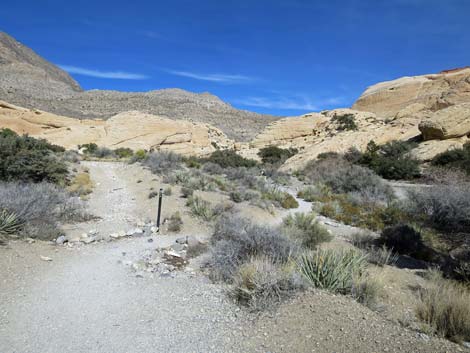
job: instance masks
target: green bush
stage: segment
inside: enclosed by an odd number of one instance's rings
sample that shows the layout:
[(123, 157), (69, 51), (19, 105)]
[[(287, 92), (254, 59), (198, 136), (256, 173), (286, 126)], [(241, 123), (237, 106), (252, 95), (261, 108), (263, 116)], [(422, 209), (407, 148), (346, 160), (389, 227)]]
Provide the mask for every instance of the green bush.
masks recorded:
[(20, 136), (10, 130), (2, 129), (0, 135), (0, 180), (7, 181), (37, 182), (46, 181), (57, 183), (65, 183), (66, 178), (68, 171), (65, 163), (58, 158), (55, 153), (64, 152), (63, 148), (49, 143), (45, 140), (32, 138), (26, 135)]
[(113, 151), (115, 155), (119, 158), (131, 158), (134, 154), (131, 148), (126, 148), (120, 147), (122, 148), (118, 148)]
[(274, 201), (283, 208), (288, 209), (298, 208), (299, 206), (298, 202), (293, 196), (288, 193), (278, 189), (274, 187), (264, 187), (262, 193), (262, 198), (269, 200)]
[(353, 130), (353, 131), (358, 129), (358, 127), (355, 121), (355, 117), (354, 114), (345, 114), (339, 115), (335, 114), (331, 119), (332, 122), (336, 122), (338, 124), (338, 128), (336, 128), (340, 131), (349, 130)]
[(263, 163), (268, 164), (281, 164), (291, 157), (298, 153), (298, 150), (294, 148), (283, 149), (276, 146), (271, 146), (260, 149), (258, 155), (262, 160)]
[(135, 151), (133, 155), (130, 160), (131, 163), (136, 163), (134, 162), (143, 161), (147, 156), (147, 152), (144, 150), (142, 149), (138, 149), (140, 150)]
[(301, 213), (297, 213), (294, 215), (290, 215), (283, 219), (283, 224), (282, 229), (283, 233), (292, 238), (300, 241), (303, 246), (313, 249), (320, 243), (330, 241), (332, 237), (324, 226), (318, 223), (313, 213), (307, 214)]
[(239, 155), (233, 150), (219, 150), (214, 152), (208, 157), (202, 160), (205, 162), (209, 162), (217, 164), (223, 168), (227, 168), (232, 167), (232, 168), (243, 167), (249, 168), (254, 167), (257, 165), (256, 161), (245, 158)]
[(402, 141), (392, 141), (380, 146), (376, 145), (374, 141), (370, 141), (366, 150), (358, 161), (358, 163), (371, 169), (381, 176), (386, 179), (400, 180), (401, 179), (412, 179), (420, 176), (419, 161), (409, 156), (411, 149), (415, 147), (415, 144)]
[(468, 142), (460, 149), (454, 149), (441, 153), (437, 155), (432, 159), (431, 164), (435, 166), (442, 166), (459, 169), (470, 175), (470, 143)]
[(414, 255), (422, 251), (424, 247), (424, 245), (421, 234), (413, 228), (407, 225), (402, 224), (394, 226), (385, 228), (382, 232), (379, 238), (379, 242), (387, 247), (387, 248), (392, 249), (400, 254), (410, 255)]
[(333, 292), (337, 292), (345, 294), (351, 292), (355, 278), (362, 275), (367, 263), (367, 258), (362, 252), (353, 250), (329, 250), (320, 249), (311, 254), (306, 254), (301, 257), (298, 264), (300, 271), (313, 286), (320, 288), (327, 289)]
[(203, 220), (208, 222), (213, 220), (216, 216), (214, 210), (209, 202), (204, 200), (197, 196), (190, 196), (188, 199), (186, 204), (190, 209), (193, 215)]

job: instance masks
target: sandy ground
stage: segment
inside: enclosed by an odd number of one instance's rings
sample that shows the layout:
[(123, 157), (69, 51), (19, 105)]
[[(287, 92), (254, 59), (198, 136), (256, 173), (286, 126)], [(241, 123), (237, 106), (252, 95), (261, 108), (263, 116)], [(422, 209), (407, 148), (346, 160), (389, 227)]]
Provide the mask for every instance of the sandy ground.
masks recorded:
[[(258, 317), (248, 313), (231, 303), (223, 286), (212, 284), (202, 273), (180, 272), (173, 278), (146, 276), (139, 278), (123, 263), (140, 259), (142, 255), (158, 247), (172, 244), (178, 236), (191, 234), (203, 239), (210, 235), (210, 229), (182, 211), (184, 225), (181, 234), (165, 234), (152, 237), (135, 237), (72, 247), (58, 246), (45, 242), (28, 243), (21, 241), (12, 242), (6, 247), (0, 247), (0, 353), (24, 353), (101, 352), (117, 353), (166, 352), (426, 352), (458, 352), (464, 349), (445, 340), (420, 335), (415, 331), (406, 329), (346, 297), (333, 295), (319, 291), (305, 293)], [(134, 228), (138, 222), (155, 216), (156, 199), (148, 199), (149, 189), (160, 187), (159, 180), (139, 166), (116, 163), (90, 162), (88, 166), (96, 187), (89, 201), (90, 209), (100, 220), (68, 227), (68, 232), (79, 234), (94, 229), (103, 234)], [(177, 209), (184, 210), (184, 200), (179, 197), (178, 189), (174, 188), (172, 196), (164, 198), (164, 218)], [(349, 234), (352, 230), (341, 225), (327, 225), (332, 232)], [(285, 213), (268, 216), (269, 223), (276, 223)], [(301, 211), (310, 210), (308, 204), (301, 203)], [(53, 260), (49, 262), (41, 260), (40, 256), (48, 256)]]

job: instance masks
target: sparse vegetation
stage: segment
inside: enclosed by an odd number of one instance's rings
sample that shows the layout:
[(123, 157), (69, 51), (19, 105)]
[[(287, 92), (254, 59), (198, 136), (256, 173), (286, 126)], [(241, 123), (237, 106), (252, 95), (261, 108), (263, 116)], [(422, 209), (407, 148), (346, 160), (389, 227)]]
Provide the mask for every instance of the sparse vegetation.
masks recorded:
[(248, 167), (246, 168), (254, 167), (257, 165), (256, 161), (245, 158), (239, 155), (233, 150), (218, 150), (214, 152), (208, 157), (204, 159), (203, 158), (203, 162), (210, 162), (218, 165), (223, 168), (227, 168), (232, 167), (232, 168), (243, 167)]
[(372, 310), (379, 310), (381, 307), (380, 299), (385, 296), (385, 292), (384, 285), (380, 278), (376, 276), (372, 276), (368, 274), (364, 274), (353, 279), (353, 284), (351, 289), (351, 293), (354, 299), (360, 303), (366, 306)]
[(18, 216), (16, 214), (5, 209), (1, 210), (0, 211), (0, 236), (3, 235), (12, 235), (19, 232), (20, 231), (22, 227), (22, 223)]
[(428, 325), (436, 334), (450, 339), (457, 342), (470, 341), (470, 293), (467, 287), (448, 280), (443, 279), (438, 271), (432, 271), (430, 275), (430, 285), (420, 291), (420, 301), (417, 307), (417, 314), (418, 318)]
[(5, 183), (0, 183), (0, 209), (8, 212), (5, 214), (14, 214), (18, 222), (22, 225), (20, 235), (34, 238), (47, 239), (55, 238), (61, 232), (58, 228), (58, 221), (70, 222), (86, 220), (89, 216), (85, 211), (84, 205), (76, 198), (71, 198), (69, 194), (59, 187), (55, 185), (47, 183), (29, 184)]
[(294, 216), (290, 215), (285, 218), (284, 217), (282, 230), (287, 236), (300, 242), (305, 247), (313, 249), (320, 243), (329, 241), (332, 237), (326, 229), (316, 221), (314, 213), (307, 214), (301, 213), (296, 213)]
[(444, 166), (448, 168), (453, 168), (458, 169), (464, 171), (468, 175), (470, 175), (470, 143), (468, 142), (461, 148), (452, 149), (437, 155), (431, 160), (432, 165), (439, 166)]
[(402, 224), (383, 229), (379, 239), (379, 243), (383, 244), (388, 248), (392, 249), (400, 254), (409, 255), (416, 255), (421, 252), (424, 246), (421, 234), (409, 225)]
[(162, 151), (154, 152), (147, 155), (142, 161), (143, 165), (149, 168), (152, 172), (152, 173), (161, 175), (170, 173), (171, 171), (181, 169), (182, 165), (182, 157), (179, 155), (172, 152)]
[(192, 214), (197, 217), (205, 221), (210, 222), (215, 218), (216, 214), (210, 203), (208, 201), (204, 200), (197, 196), (190, 196), (187, 201), (186, 205), (190, 208)]
[(278, 264), (273, 259), (263, 256), (252, 257), (240, 266), (235, 274), (231, 291), (231, 296), (241, 304), (247, 306), (254, 311), (262, 310), (279, 302), (284, 298), (289, 296), (297, 290), (303, 287), (303, 283), (296, 272), (294, 267), (290, 263), (282, 264)]
[(258, 156), (262, 159), (262, 163), (269, 164), (279, 165), (284, 163), (288, 159), (298, 153), (298, 150), (294, 148), (283, 149), (276, 146), (271, 146), (260, 149)]
[(168, 220), (168, 230), (172, 232), (179, 232), (183, 223), (181, 216), (179, 212), (175, 212), (175, 213), (171, 215), (171, 216)]
[(336, 114), (331, 118), (331, 121), (337, 123), (338, 125), (337, 129), (340, 131), (345, 131), (343, 130), (349, 131), (353, 131), (358, 129), (358, 127), (355, 121), (355, 117), (354, 114), (344, 114), (340, 115)]
[(258, 225), (254, 225), (249, 221), (244, 219), (229, 217), (231, 218), (222, 217), (216, 225), (212, 240), (213, 247), (209, 261), (211, 272), (211, 278), (224, 281), (230, 283), (234, 282), (234, 277), (237, 273), (240, 266), (248, 261), (253, 257), (263, 256), (270, 259), (273, 264), (287, 264), (298, 252), (300, 247), (281, 234), (278, 230)]
[(67, 189), (71, 193), (78, 196), (83, 197), (92, 193), (94, 185), (90, 177), (89, 173), (85, 172), (81, 172), (77, 174), (76, 174), (71, 181), (71, 182)]
[(315, 287), (326, 289), (335, 292), (346, 294), (351, 293), (355, 278), (362, 275), (366, 266), (366, 257), (362, 252), (354, 250), (342, 250), (320, 249), (312, 253), (301, 256), (298, 263), (299, 268), (301, 272), (310, 283)]

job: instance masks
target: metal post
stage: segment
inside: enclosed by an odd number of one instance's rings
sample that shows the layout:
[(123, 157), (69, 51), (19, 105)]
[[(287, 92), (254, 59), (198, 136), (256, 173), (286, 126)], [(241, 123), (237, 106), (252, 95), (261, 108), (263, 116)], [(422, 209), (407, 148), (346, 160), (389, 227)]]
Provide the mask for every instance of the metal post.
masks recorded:
[(159, 193), (158, 207), (157, 224), (157, 229), (159, 232), (160, 228), (161, 212), (162, 204), (163, 190), (164, 189), (160, 188)]

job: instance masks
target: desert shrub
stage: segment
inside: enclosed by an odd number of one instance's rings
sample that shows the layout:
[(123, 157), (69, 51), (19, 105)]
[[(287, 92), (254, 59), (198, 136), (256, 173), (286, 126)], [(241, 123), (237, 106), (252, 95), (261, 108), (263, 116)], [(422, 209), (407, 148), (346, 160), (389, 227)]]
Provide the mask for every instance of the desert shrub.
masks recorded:
[(85, 208), (78, 198), (71, 197), (67, 192), (55, 185), (47, 183), (29, 184), (7, 183), (0, 183), (0, 208), (16, 215), (23, 225), (21, 235), (35, 238), (46, 239), (51, 239), (55, 237), (59, 234), (58, 221), (67, 222), (80, 221), (88, 219), (89, 215), (86, 213)]
[(245, 158), (239, 155), (233, 150), (218, 150), (214, 152), (208, 157), (202, 160), (205, 162), (209, 162), (217, 164), (223, 168), (227, 168), (230, 167), (234, 168), (239, 167), (245, 167), (249, 168), (257, 165), (256, 161)]
[(87, 153), (90, 155), (97, 158), (114, 158), (117, 156), (113, 153), (115, 152), (109, 148), (99, 146), (91, 153)]
[(344, 294), (351, 292), (355, 278), (362, 275), (366, 266), (366, 256), (361, 252), (350, 249), (346, 250), (318, 249), (315, 252), (301, 256), (298, 262), (299, 270), (313, 286)]
[(275, 187), (263, 187), (262, 194), (262, 198), (269, 200), (274, 201), (281, 207), (287, 209), (298, 208), (299, 206), (298, 202), (293, 196), (288, 193), (281, 190)]
[(277, 264), (286, 264), (298, 251), (298, 246), (280, 233), (277, 229), (252, 224), (249, 220), (233, 217), (221, 217), (217, 223), (212, 238), (213, 249), (208, 263), (211, 270), (211, 277), (216, 280), (222, 280), (228, 282), (232, 282), (239, 266), (253, 257), (261, 256), (265, 256), (271, 259), (272, 263)]
[(290, 215), (283, 219), (283, 225), (282, 229), (283, 233), (290, 237), (299, 241), (305, 247), (313, 249), (320, 243), (330, 241), (332, 237), (324, 226), (318, 223), (313, 213), (307, 214), (301, 213), (297, 213), (293, 215)]
[(159, 191), (156, 191), (154, 190), (150, 192), (148, 196), (149, 199), (151, 199), (159, 196)]
[(230, 199), (235, 202), (238, 203), (245, 201), (250, 201), (259, 197), (259, 194), (253, 191), (247, 190), (243, 188), (239, 188), (235, 190), (230, 192), (229, 195)]
[(81, 159), (81, 158), (80, 154), (76, 151), (70, 150), (66, 150), (62, 155), (62, 160), (66, 162), (73, 163), (80, 163)]
[(359, 231), (361, 232), (356, 232), (351, 235), (351, 243), (355, 246), (361, 249), (363, 249), (373, 245), (375, 243), (376, 239), (376, 238), (371, 232), (367, 231)]
[(250, 257), (250, 259), (239, 267), (234, 277), (232, 288), (230, 292), (231, 296), (238, 302), (243, 305), (247, 306), (254, 311), (260, 311), (280, 302), (282, 299), (287, 297), (303, 286), (302, 280), (295, 271), (292, 265), (288, 264), (277, 264), (269, 258), (265, 256)]
[(402, 225), (398, 225), (385, 228), (380, 235), (378, 242), (386, 246), (387, 248), (392, 249), (400, 254), (411, 255), (419, 253), (424, 247), (424, 245), (421, 234), (412, 227), (405, 224), (400, 224)]
[(130, 163), (134, 163), (139, 161), (143, 161), (147, 156), (147, 152), (145, 150), (141, 149), (135, 151), (133, 155), (130, 159)]
[(201, 161), (198, 157), (192, 156), (188, 157), (184, 157), (183, 160), (186, 166), (189, 168), (199, 169), (201, 166)]
[(151, 152), (142, 162), (146, 166), (155, 174), (166, 174), (174, 170), (181, 169), (182, 165), (182, 157), (179, 155), (172, 152), (166, 151)]
[(56, 153), (65, 151), (62, 147), (56, 146), (49, 143), (45, 140), (32, 138), (26, 135), (20, 136), (13, 132), (8, 132), (8, 130), (2, 129), (0, 135), (0, 180), (7, 181), (37, 182), (46, 181), (56, 183), (64, 183), (68, 172), (65, 163), (57, 157)]
[(419, 161), (409, 156), (409, 153), (415, 145), (412, 143), (401, 141), (392, 141), (379, 146), (372, 141), (370, 141), (365, 152), (362, 155), (358, 162), (360, 164), (366, 166), (371, 169), (376, 173), (386, 179), (391, 179), (395, 180), (404, 179), (412, 179), (420, 176)]
[(223, 168), (218, 164), (210, 162), (207, 162), (202, 165), (202, 171), (209, 174), (214, 175), (220, 175), (225, 173), (224, 168)]
[(21, 230), (22, 226), (22, 222), (16, 214), (5, 209), (1, 210), (0, 211), (0, 235), (11, 235), (17, 233)]
[(283, 149), (276, 146), (271, 146), (260, 149), (258, 155), (261, 159), (263, 163), (268, 164), (281, 164), (291, 157), (298, 153), (298, 150), (294, 148)]
[(405, 212), (392, 203), (384, 206), (379, 204), (368, 202), (359, 202), (349, 195), (333, 195), (319, 201), (325, 202), (318, 211), (324, 216), (331, 218), (346, 224), (373, 230), (380, 230), (389, 225), (393, 225), (407, 220), (407, 216)]
[(383, 282), (378, 278), (372, 276), (368, 274), (364, 274), (366, 275), (359, 276), (353, 279), (353, 283), (351, 291), (352, 297), (360, 303), (366, 306), (372, 310), (379, 310), (381, 307), (380, 298), (385, 296), (385, 290)]
[(172, 194), (172, 188), (169, 186), (165, 188), (163, 192), (164, 195), (167, 196), (171, 196)]
[(355, 130), (359, 129), (355, 121), (355, 117), (354, 114), (346, 114), (338, 115), (335, 113), (333, 117), (332, 116), (331, 121), (337, 123), (338, 125), (337, 129), (340, 131), (347, 130)]
[(113, 152), (118, 158), (131, 158), (134, 154), (132, 149), (120, 147), (120, 148), (115, 149)]
[(421, 178), (422, 182), (426, 184), (444, 184), (449, 185), (462, 184), (470, 182), (470, 175), (459, 169), (451, 167), (449, 168), (445, 166), (430, 166), (423, 170)]
[(468, 142), (461, 148), (452, 149), (437, 155), (432, 159), (431, 164), (437, 166), (444, 166), (450, 168), (454, 168), (459, 169), (470, 175), (470, 143)]
[(422, 190), (415, 190), (408, 193), (408, 211), (411, 217), (420, 220), (429, 226), (436, 229), (453, 233), (456, 232), (470, 232), (470, 184), (457, 184), (455, 185), (438, 185)]
[(229, 168), (225, 169), (225, 175), (227, 179), (236, 183), (244, 187), (252, 189), (262, 189), (265, 185), (264, 181), (260, 179), (259, 174), (259, 169), (255, 168), (237, 167), (239, 168)]
[(78, 145), (78, 149), (83, 151), (83, 153), (88, 154), (93, 154), (97, 151), (98, 147), (99, 146), (95, 143), (90, 143), (86, 144)]
[(184, 198), (188, 198), (192, 197), (192, 196), (194, 192), (194, 190), (186, 187), (182, 187), (181, 190), (181, 196)]
[(91, 193), (92, 193), (94, 185), (90, 177), (89, 173), (83, 172), (76, 174), (72, 179), (69, 186), (67, 188), (70, 193), (80, 196), (85, 196)]
[(328, 159), (309, 162), (303, 171), (308, 180), (315, 184), (320, 184), (328, 186), (335, 193), (356, 193), (363, 196), (378, 202), (386, 202), (391, 198), (392, 192), (391, 188), (384, 183), (382, 179), (369, 169), (356, 165), (352, 164), (341, 158)]
[(211, 205), (208, 201), (204, 200), (197, 196), (190, 196), (187, 201), (186, 205), (190, 208), (192, 214), (197, 217), (203, 220), (208, 222), (214, 219), (216, 215)]
[(174, 212), (176, 213), (172, 214), (168, 220), (168, 230), (172, 232), (179, 232), (183, 223), (181, 216), (179, 212)]
[(317, 159), (321, 160), (330, 159), (341, 158), (341, 156), (338, 152), (328, 151), (326, 152), (322, 152), (318, 154)]
[(420, 293), (420, 300), (416, 307), (417, 317), (425, 323), (439, 335), (453, 340), (458, 342), (470, 340), (470, 293), (467, 287), (458, 284), (452, 281), (443, 279), (435, 270), (430, 277), (431, 282), (428, 288), (422, 289)]
[(386, 265), (395, 265), (398, 260), (398, 255), (384, 245), (380, 246), (370, 246), (362, 249), (366, 252), (368, 262), (376, 265), (382, 267)]

